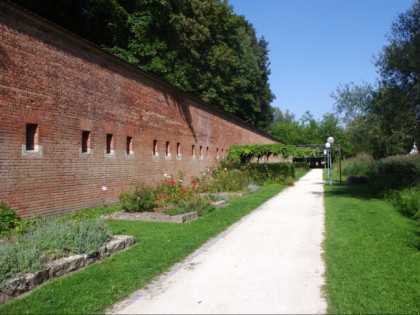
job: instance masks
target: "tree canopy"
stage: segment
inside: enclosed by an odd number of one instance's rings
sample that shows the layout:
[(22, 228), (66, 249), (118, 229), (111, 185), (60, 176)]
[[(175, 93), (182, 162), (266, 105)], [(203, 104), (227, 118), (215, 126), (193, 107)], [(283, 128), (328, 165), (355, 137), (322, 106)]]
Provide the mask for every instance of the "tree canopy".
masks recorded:
[(283, 113), (280, 109), (276, 108), (274, 110), (274, 120), (270, 127), (270, 133), (281, 142), (291, 145), (321, 145), (325, 144), (326, 140), (329, 136), (333, 136), (336, 143), (340, 144), (344, 156), (353, 154), (353, 148), (349, 141), (345, 128), (341, 125), (338, 117), (331, 113), (324, 114), (321, 120), (316, 120), (310, 112), (306, 112), (299, 120), (296, 120), (295, 115), (291, 114), (287, 111)]
[(415, 141), (419, 142), (420, 134), (420, 122), (417, 116), (420, 104), (420, 0), (416, 0), (408, 11), (402, 14), (393, 22), (387, 44), (380, 53), (375, 65), (379, 68), (380, 79), (376, 87), (366, 83), (356, 85), (352, 83), (338, 86), (335, 92), (331, 95), (336, 101), (335, 106), (337, 113), (343, 116), (350, 140), (356, 152), (365, 151), (377, 158), (398, 154), (407, 154)]
[(268, 78), (270, 74), (268, 52), (268, 42), (263, 38), (257, 38), (253, 25), (243, 17), (235, 14), (226, 0), (36, 0), (13, 0), (26, 8), (96, 44), (130, 63), (159, 76), (180, 90), (196, 95), (207, 102), (220, 107), (230, 113), (266, 131), (272, 120), (272, 108), (270, 104), (274, 97), (269, 85)]

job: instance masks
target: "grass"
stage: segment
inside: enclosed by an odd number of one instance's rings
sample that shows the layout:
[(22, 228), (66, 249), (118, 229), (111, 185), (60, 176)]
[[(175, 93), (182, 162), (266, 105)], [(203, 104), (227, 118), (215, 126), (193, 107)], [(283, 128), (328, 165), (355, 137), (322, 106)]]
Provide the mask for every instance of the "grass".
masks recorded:
[(391, 204), (383, 200), (373, 198), (368, 185), (326, 185), (325, 205), (326, 209), (326, 239), (324, 243), (326, 268), (326, 284), (325, 289), (329, 307), (328, 313), (339, 314), (420, 314), (420, 262), (419, 237), (416, 233), (416, 223), (398, 213)]
[(307, 170), (300, 168), (296, 168), (295, 171), (295, 179), (298, 180), (309, 172), (309, 170)]
[(255, 193), (242, 197), (231, 198), (227, 207), (217, 209), (198, 218), (197, 220), (182, 224), (124, 221), (109, 221), (113, 234), (126, 234), (135, 236), (137, 244), (131, 249), (114, 255), (100, 263), (89, 266), (70, 275), (54, 279), (40, 286), (27, 296), (16, 299), (0, 307), (0, 314), (83, 314), (102, 313), (117, 302), (125, 298), (134, 291), (148, 284), (152, 279), (168, 269), (191, 253), (212, 237), (218, 234), (286, 187), (284, 186), (272, 185), (262, 187)]

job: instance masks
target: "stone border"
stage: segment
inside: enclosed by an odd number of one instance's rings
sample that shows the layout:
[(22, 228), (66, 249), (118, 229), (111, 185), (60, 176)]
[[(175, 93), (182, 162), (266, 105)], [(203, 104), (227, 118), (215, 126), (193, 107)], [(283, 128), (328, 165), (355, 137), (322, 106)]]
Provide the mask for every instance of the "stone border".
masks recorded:
[[(170, 215), (158, 212), (136, 212), (118, 211), (107, 215), (101, 216), (101, 219), (110, 220), (117, 220), (140, 221), (153, 222), (176, 223), (182, 223), (194, 220), (198, 217), (197, 211), (190, 212), (178, 215)], [(220, 200), (212, 203), (213, 206), (218, 207), (222, 207), (228, 204), (226, 200)]]
[(119, 211), (108, 215), (101, 216), (102, 219), (121, 220), (138, 221), (157, 222), (174, 223), (182, 223), (196, 219), (198, 215), (196, 211), (178, 215), (173, 215), (173, 216), (162, 213), (156, 212), (133, 212)]
[(4, 304), (10, 300), (33, 289), (47, 280), (65, 275), (108, 257), (115, 253), (134, 245), (134, 240), (133, 236), (125, 235), (114, 235), (111, 240), (96, 253), (88, 255), (75, 255), (58, 259), (52, 262), (47, 263), (45, 269), (33, 273), (29, 273), (17, 278), (12, 279), (0, 288), (0, 305)]

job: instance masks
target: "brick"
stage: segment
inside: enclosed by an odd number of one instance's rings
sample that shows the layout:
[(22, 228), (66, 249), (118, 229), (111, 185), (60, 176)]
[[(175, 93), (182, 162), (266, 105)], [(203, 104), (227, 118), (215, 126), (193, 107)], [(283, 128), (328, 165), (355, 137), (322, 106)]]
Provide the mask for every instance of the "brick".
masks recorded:
[[(4, 0), (0, 4), (0, 146), (0, 200), (9, 203), (24, 219), (39, 214), (45, 217), (51, 217), (90, 207), (118, 202), (118, 193), (137, 182), (153, 184), (163, 179), (164, 172), (175, 175), (180, 171), (184, 172), (186, 180), (216, 164), (216, 147), (221, 158), (233, 144), (261, 143), (274, 143), (274, 139), (232, 116), (190, 95), (181, 93), (164, 82), (58, 27), (31, 14)], [(26, 141), (26, 123), (38, 124), (38, 141), (43, 153), (23, 155), (22, 146)], [(81, 154), (83, 130), (90, 131), (90, 154)], [(112, 133), (115, 154), (106, 155), (106, 133)], [(132, 137), (133, 156), (125, 156), (127, 136)], [(158, 157), (152, 157), (153, 139), (158, 141)], [(171, 158), (165, 158), (165, 144), (170, 141)], [(200, 145), (205, 156), (209, 147), (209, 158), (198, 159)], [(180, 143), (182, 158), (176, 158), (176, 143)], [(192, 159), (191, 148), (194, 144), (197, 158)], [(106, 193), (100, 189), (105, 185), (109, 189)]]

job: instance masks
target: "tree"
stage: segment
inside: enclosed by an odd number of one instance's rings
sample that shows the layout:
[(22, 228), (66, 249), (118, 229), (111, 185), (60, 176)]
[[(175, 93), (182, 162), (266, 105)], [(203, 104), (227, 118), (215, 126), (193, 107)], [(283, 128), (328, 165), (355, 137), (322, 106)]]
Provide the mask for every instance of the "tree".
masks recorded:
[(274, 120), (270, 127), (270, 133), (280, 141), (286, 144), (299, 145), (318, 145), (322, 146), (325, 144), (327, 137), (332, 136), (334, 137), (336, 143), (341, 145), (343, 154), (346, 155), (350, 155), (353, 153), (353, 149), (349, 141), (347, 133), (343, 126), (341, 126), (339, 118), (335, 115), (331, 113), (324, 114), (322, 120), (317, 121), (310, 112), (306, 112), (300, 119), (299, 121), (296, 121), (295, 116), (287, 110), (283, 113), (280, 109), (276, 108), (274, 110)]
[(242, 16), (235, 15), (227, 0), (36, 0), (14, 0), (18, 3), (52, 21), (89, 40), (128, 62), (157, 75), (178, 89), (195, 95), (208, 102), (266, 131), (272, 120), (271, 100), (275, 99), (268, 82), (269, 73), (268, 42), (263, 38), (258, 39), (254, 27)]
[(365, 82), (358, 86), (351, 83), (337, 88), (336, 92), (331, 95), (335, 100), (335, 108), (338, 114), (342, 114), (350, 139), (356, 152), (366, 151), (376, 158), (380, 158), (396, 154), (407, 154), (414, 141), (418, 141), (420, 137), (420, 126), (416, 118), (416, 109), (420, 101), (420, 0), (417, 0), (407, 12), (400, 15), (396, 21), (392, 24), (391, 33), (388, 37), (390, 43), (384, 47), (376, 63), (380, 70), (381, 78), (377, 86), (373, 87)]

